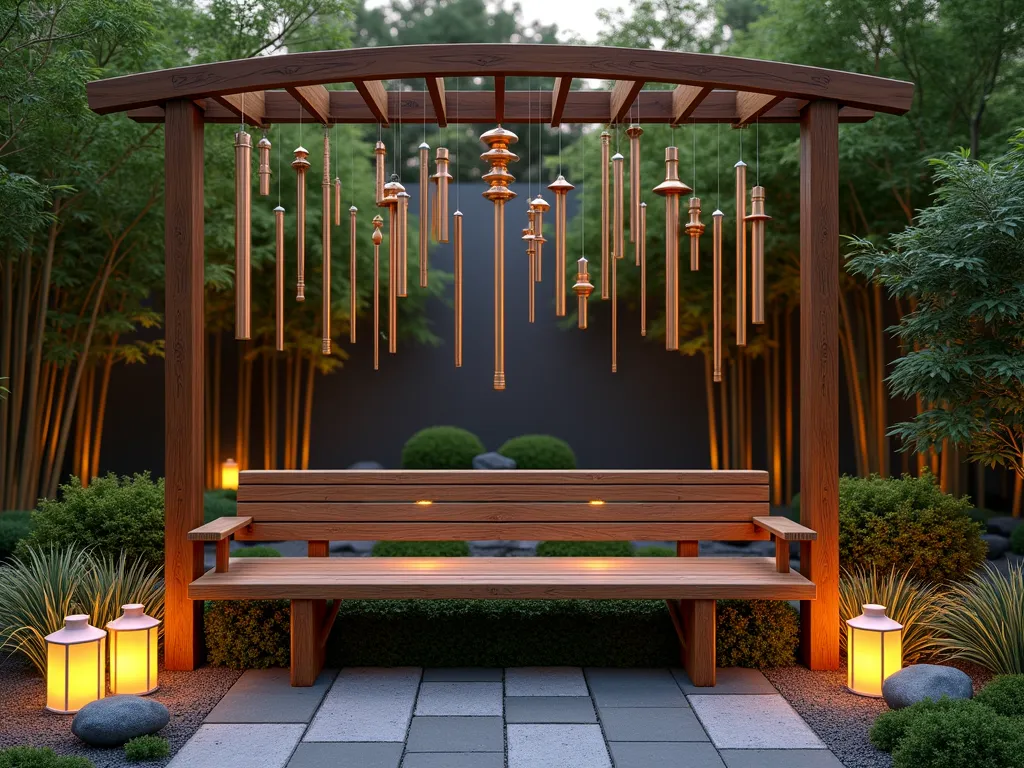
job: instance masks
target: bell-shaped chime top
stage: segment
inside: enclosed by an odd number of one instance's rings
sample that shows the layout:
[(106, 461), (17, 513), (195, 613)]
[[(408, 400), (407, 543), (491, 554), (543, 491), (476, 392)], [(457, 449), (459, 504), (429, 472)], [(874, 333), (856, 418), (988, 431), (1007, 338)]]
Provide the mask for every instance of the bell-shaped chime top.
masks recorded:
[(480, 140), (488, 146), (488, 150), (479, 157), (491, 165), (490, 171), (482, 176), (483, 180), (488, 183), (489, 188), (482, 193), (485, 198), (494, 202), (501, 200), (509, 200), (516, 197), (516, 193), (508, 187), (516, 179), (508, 170), (508, 163), (518, 161), (518, 156), (509, 150), (509, 146), (519, 141), (517, 135), (499, 126), (482, 134)]
[(765, 188), (762, 186), (754, 186), (751, 191), (751, 213), (745, 216), (745, 221), (749, 221), (753, 222), (770, 220), (772, 217), (765, 214)]
[(626, 134), (630, 139), (641, 136), (644, 132), (641, 126), (637, 124), (632, 124), (626, 129)]
[(406, 191), (404, 186), (400, 183), (398, 174), (392, 174), (390, 180), (384, 184), (383, 189), (384, 195), (381, 201), (381, 206), (397, 205), (399, 201), (399, 194)]
[(553, 191), (556, 195), (561, 194), (566, 194), (575, 188), (574, 185), (569, 182), (560, 174), (556, 179), (556, 180), (547, 186), (548, 189)]
[(309, 153), (305, 148), (300, 145), (294, 151), (295, 158), (290, 165), (298, 172), (304, 171), (310, 167), (310, 163), (307, 158)]
[(550, 204), (546, 202), (540, 194), (530, 202), (530, 211), (535, 213), (534, 238), (538, 243), (543, 244), (546, 240), (543, 235), (542, 214), (546, 212), (550, 209)]
[(689, 220), (684, 229), (687, 235), (691, 237), (703, 235), (705, 231), (705, 225), (700, 221), (701, 209), (700, 199), (692, 196), (689, 201)]
[(687, 184), (680, 180), (678, 169), (678, 147), (670, 146), (665, 149), (666, 179), (656, 186), (653, 191), (657, 194), (665, 196), (670, 195), (682, 195), (691, 193), (692, 189)]
[(546, 212), (550, 209), (550, 205), (546, 202), (540, 194), (530, 202), (530, 207), (535, 210), (538, 210), (542, 212)]
[(577, 280), (573, 287), (573, 292), (579, 297), (585, 299), (591, 295), (595, 287), (589, 282), (588, 261), (585, 257), (581, 257), (577, 262), (578, 267), (577, 276)]

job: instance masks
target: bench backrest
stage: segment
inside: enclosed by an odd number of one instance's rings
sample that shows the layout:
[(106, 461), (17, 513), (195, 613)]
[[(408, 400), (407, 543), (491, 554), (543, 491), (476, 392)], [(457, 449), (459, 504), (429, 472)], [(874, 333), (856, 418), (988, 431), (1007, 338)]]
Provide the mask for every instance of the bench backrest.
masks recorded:
[(252, 524), (237, 532), (237, 539), (266, 541), (413, 540), (766, 540), (769, 533), (752, 525), (751, 518), (769, 514), (768, 474), (763, 471), (630, 470), (590, 471), (586, 470), (436, 471), (404, 470), (313, 470), (305, 471), (245, 471), (240, 474), (238, 515), (252, 517)]

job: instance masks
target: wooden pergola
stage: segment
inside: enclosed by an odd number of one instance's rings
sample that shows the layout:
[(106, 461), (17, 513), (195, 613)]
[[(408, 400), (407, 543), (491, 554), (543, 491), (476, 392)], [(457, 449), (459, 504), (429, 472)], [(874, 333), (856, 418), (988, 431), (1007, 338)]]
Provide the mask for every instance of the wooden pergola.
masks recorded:
[[(203, 523), (204, 227), (203, 153), (205, 124), (246, 122), (256, 125), (305, 121), (327, 123), (456, 122), (445, 87), (445, 77), (492, 77), (494, 90), (460, 92), (458, 123), (618, 123), (626, 120), (645, 83), (665, 83), (676, 88), (643, 91), (642, 123), (724, 123), (740, 126), (756, 121), (800, 124), (800, 467), (801, 523), (818, 532), (818, 545), (802, 551), (801, 572), (818, 586), (818, 599), (802, 603), (803, 658), (811, 669), (836, 669), (839, 664), (838, 444), (839, 402), (838, 294), (839, 290), (838, 124), (868, 121), (877, 111), (901, 115), (911, 108), (913, 84), (870, 76), (792, 64), (702, 54), (585, 46), (488, 44), (387, 47), (304, 53), (212, 63), (101, 80), (88, 84), (88, 105), (99, 114), (125, 112), (136, 121), (165, 123), (166, 358), (165, 362), (166, 586), (165, 662), (168, 669), (193, 669), (203, 661), (202, 602), (188, 600), (187, 585), (203, 574), (203, 542), (189, 542), (186, 534)], [(554, 77), (552, 91), (538, 94), (505, 90), (507, 76)], [(611, 91), (571, 91), (574, 77), (615, 81)], [(385, 81), (424, 79), (426, 91), (386, 90)], [(328, 91), (324, 84), (352, 83), (356, 90)]]

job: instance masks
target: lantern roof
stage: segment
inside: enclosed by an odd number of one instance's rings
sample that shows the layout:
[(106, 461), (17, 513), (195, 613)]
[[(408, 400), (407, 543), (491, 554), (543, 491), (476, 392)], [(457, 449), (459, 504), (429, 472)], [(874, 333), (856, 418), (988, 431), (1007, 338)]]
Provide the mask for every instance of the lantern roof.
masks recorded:
[(858, 629), (879, 632), (895, 631), (904, 628), (901, 624), (886, 616), (884, 606), (873, 604), (865, 604), (863, 608), (863, 614), (848, 621), (848, 626)]
[(106, 626), (108, 629), (116, 631), (128, 631), (147, 630), (159, 626), (160, 621), (145, 614), (143, 604), (129, 604), (122, 606), (123, 616), (109, 622)]
[(63, 645), (71, 645), (92, 642), (106, 637), (106, 632), (89, 624), (90, 615), (79, 614), (65, 617), (65, 626), (58, 630), (48, 635), (44, 638), (46, 642)]

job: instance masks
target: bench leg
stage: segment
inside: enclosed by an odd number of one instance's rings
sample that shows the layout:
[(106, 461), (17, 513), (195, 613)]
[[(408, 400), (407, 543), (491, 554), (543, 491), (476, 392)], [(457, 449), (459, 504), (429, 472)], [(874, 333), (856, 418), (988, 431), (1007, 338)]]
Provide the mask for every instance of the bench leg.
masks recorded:
[(680, 602), (681, 615), (685, 642), (682, 652), (683, 665), (692, 683), (699, 687), (711, 687), (715, 686), (716, 658), (716, 602), (712, 600), (684, 600)]
[(323, 601), (307, 600), (291, 600), (291, 668), (290, 679), (292, 687), (308, 687), (313, 685), (322, 669), (324, 661), (324, 647), (321, 641), (321, 634), (323, 622)]

